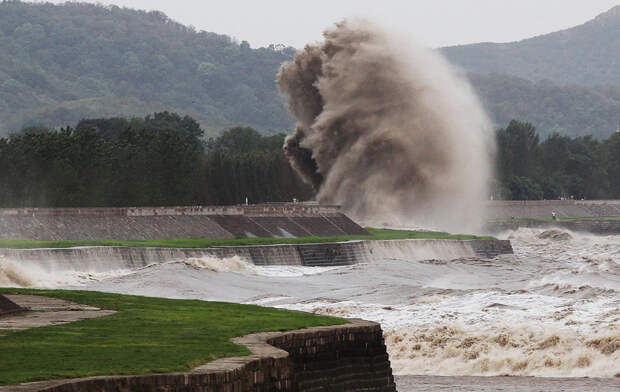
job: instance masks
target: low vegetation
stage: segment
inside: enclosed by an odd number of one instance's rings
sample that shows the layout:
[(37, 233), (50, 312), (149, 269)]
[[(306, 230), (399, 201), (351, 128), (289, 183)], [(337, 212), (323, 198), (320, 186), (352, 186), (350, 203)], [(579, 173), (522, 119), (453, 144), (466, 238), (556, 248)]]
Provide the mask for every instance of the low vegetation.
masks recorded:
[(347, 235), (328, 237), (273, 238), (264, 238), (260, 237), (248, 238), (222, 239), (195, 238), (150, 240), (117, 240), (75, 241), (42, 241), (20, 240), (0, 240), (0, 248), (17, 248), (21, 249), (42, 248), (64, 248), (82, 246), (117, 246), (142, 247), (189, 248), (206, 248), (218, 246), (238, 246), (261, 245), (292, 244), (338, 242), (357, 240), (384, 240), (407, 239), (449, 239), (458, 240), (481, 239), (493, 239), (493, 237), (484, 237), (461, 234), (453, 234), (442, 232), (382, 229), (366, 227), (371, 235)]
[(96, 292), (18, 289), (0, 289), (0, 293), (44, 295), (107, 309), (118, 310), (112, 315), (66, 324), (36, 328), (10, 333), (0, 337), (0, 386), (32, 381), (102, 375), (153, 373), (184, 371), (221, 357), (246, 355), (251, 354), (247, 348), (230, 342), (230, 338), (258, 332), (291, 330), (314, 326), (334, 325), (345, 323), (342, 319), (247, 305), (228, 303), (141, 297)]

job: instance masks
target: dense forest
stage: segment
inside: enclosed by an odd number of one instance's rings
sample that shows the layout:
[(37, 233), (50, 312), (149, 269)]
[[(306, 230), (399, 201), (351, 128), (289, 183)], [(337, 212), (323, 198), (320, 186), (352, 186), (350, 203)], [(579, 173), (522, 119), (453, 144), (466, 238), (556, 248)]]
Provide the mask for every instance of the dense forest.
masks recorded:
[[(194, 119), (174, 113), (161, 112), (141, 118), (82, 119), (75, 127), (56, 129), (29, 127), (6, 138), (0, 138), (0, 207), (38, 206), (43, 207), (179, 205), (221, 205), (243, 203), (246, 197), (253, 203), (313, 199), (314, 191), (296, 175), (282, 152), (284, 134), (266, 136), (249, 127), (237, 127), (229, 129), (216, 138), (203, 139), (203, 130)], [(604, 198), (620, 198), (620, 132), (603, 141), (587, 137), (572, 138), (555, 134), (541, 142), (535, 128), (529, 123), (512, 120), (506, 128), (498, 130), (497, 180), (493, 184), (494, 197), (511, 199)]]
[[(224, 129), (239, 125), (250, 126), (262, 133), (275, 134), (292, 128), (293, 123), (275, 86), (276, 73), (283, 62), (292, 60), (295, 49), (278, 45), (254, 49), (245, 41), (237, 42), (228, 36), (194, 29), (171, 20), (161, 12), (148, 12), (116, 7), (72, 2), (60, 5), (3, 0), (0, 4), (0, 136), (27, 126), (57, 127), (76, 123), (83, 118), (143, 116), (148, 113), (169, 110), (195, 118), (208, 136), (215, 136)], [(439, 49), (449, 60), (470, 73), (470, 78), (497, 127), (503, 126), (514, 117), (534, 123), (543, 138), (556, 132), (570, 136), (592, 135), (601, 139), (609, 137), (615, 130), (620, 119), (620, 47), (620, 8), (617, 7), (582, 26), (516, 43), (469, 45)]]
[(154, 111), (171, 110), (195, 117), (208, 134), (213, 135), (226, 127), (241, 124), (250, 125), (264, 131), (280, 131), (290, 128), (293, 123), (275, 87), (275, 76), (282, 62), (292, 59), (294, 49), (277, 46), (254, 49), (245, 41), (237, 42), (228, 36), (202, 31), (174, 22), (161, 12), (148, 12), (110, 6), (68, 2), (62, 5), (3, 1), (0, 5), (0, 136), (29, 125), (62, 126), (86, 117), (141, 116)]

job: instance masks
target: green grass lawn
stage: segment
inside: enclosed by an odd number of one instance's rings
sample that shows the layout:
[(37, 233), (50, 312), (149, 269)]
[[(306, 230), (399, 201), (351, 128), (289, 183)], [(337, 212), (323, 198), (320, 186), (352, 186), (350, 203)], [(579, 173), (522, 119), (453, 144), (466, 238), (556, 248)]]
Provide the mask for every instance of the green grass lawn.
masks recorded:
[(187, 300), (177, 300), (80, 291), (39, 290), (25, 289), (0, 289), (0, 293), (33, 294), (48, 296), (119, 311), (113, 315), (66, 324), (36, 328), (0, 335), (0, 386), (32, 381), (101, 375), (156, 373), (187, 370), (220, 357), (246, 355), (250, 353), (247, 348), (231, 343), (230, 338), (257, 332), (292, 330), (306, 327), (341, 324), (347, 322), (341, 319), (241, 304)]
[[(517, 217), (513, 218), (504, 218), (492, 219), (488, 222), (501, 222), (522, 221), (551, 221), (555, 220), (551, 217), (522, 218)], [(596, 220), (611, 221), (620, 220), (620, 217), (557, 217), (556, 221), (562, 221), (585, 220)]]
[(493, 237), (480, 237), (471, 235), (455, 234), (440, 232), (381, 229), (366, 227), (371, 235), (346, 235), (330, 237), (273, 238), (247, 238), (225, 239), (192, 238), (184, 239), (138, 240), (125, 240), (121, 241), (111, 240), (81, 241), (41, 241), (19, 240), (0, 240), (0, 248), (64, 248), (80, 246), (119, 246), (142, 247), (191, 248), (205, 248), (217, 246), (236, 246), (259, 245), (290, 244), (338, 242), (356, 240), (379, 240), (402, 239), (454, 239), (458, 240), (477, 239), (493, 239)]

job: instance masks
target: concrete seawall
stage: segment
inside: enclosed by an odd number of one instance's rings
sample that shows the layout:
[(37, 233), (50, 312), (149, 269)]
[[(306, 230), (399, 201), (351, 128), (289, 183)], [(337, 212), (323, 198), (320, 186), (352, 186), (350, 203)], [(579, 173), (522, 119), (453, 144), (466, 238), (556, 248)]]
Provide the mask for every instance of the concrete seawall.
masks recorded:
[(552, 212), (555, 212), (558, 217), (579, 217), (583, 218), (608, 217), (620, 216), (620, 200), (528, 200), (524, 201), (491, 201), (487, 202), (487, 218), (492, 219), (529, 218), (548, 218), (552, 216)]
[(512, 253), (510, 242), (505, 240), (443, 240), (411, 239), (401, 240), (355, 241), (334, 243), (252, 246), (216, 247), (202, 249), (180, 248), (91, 247), (64, 248), (56, 249), (16, 249), (0, 248), (0, 257), (17, 262), (24, 267), (31, 265), (50, 271), (66, 270), (85, 272), (102, 272), (126, 269), (138, 269), (154, 263), (158, 263), (205, 257), (226, 258), (237, 256), (256, 265), (338, 266), (372, 262), (384, 259), (403, 259), (413, 261), (432, 259), (453, 259), (463, 257), (481, 257), (490, 258), (502, 254)]
[(396, 392), (390, 364), (380, 325), (376, 323), (352, 319), (350, 324), (327, 327), (318, 327), (289, 332), (260, 333), (234, 339), (236, 343), (246, 345), (252, 352), (251, 356), (219, 359), (188, 372), (182, 373), (100, 377), (33, 383), (16, 386), (0, 387), (0, 392), (16, 391), (27, 392), (43, 391), (50, 392), (103, 392), (130, 391), (153, 392), (157, 391), (178, 392), (194, 391), (213, 392), (302, 392), (325, 391), (376, 392)]
[(565, 229), (577, 232), (585, 232), (603, 235), (616, 235), (620, 234), (620, 220), (583, 219), (574, 219), (576, 220), (554, 221), (520, 220), (496, 222), (490, 222), (485, 225), (485, 232), (495, 234), (511, 230), (515, 230), (521, 227), (550, 229), (548, 228), (556, 228)]
[(155, 207), (44, 209), (35, 208), (15, 209), (0, 209), (0, 239), (11, 240), (116, 240), (139, 239), (205, 238), (268, 237), (280, 238), (316, 236), (333, 236), (367, 234), (369, 233), (341, 212), (338, 206), (322, 206), (311, 204), (283, 204), (236, 206)]
[[(516, 229), (520, 227), (541, 228), (557, 228), (580, 232), (586, 232), (604, 235), (615, 235), (620, 234), (620, 220), (596, 219), (602, 217), (620, 217), (620, 200), (535, 200), (533, 201), (493, 201), (487, 202), (487, 217), (491, 219), (502, 220), (497, 222), (489, 222), (485, 224), (484, 232), (494, 234)], [(551, 218), (554, 212), (558, 218), (586, 218), (584, 219), (576, 219), (552, 221), (542, 221), (532, 220), (527, 218)]]

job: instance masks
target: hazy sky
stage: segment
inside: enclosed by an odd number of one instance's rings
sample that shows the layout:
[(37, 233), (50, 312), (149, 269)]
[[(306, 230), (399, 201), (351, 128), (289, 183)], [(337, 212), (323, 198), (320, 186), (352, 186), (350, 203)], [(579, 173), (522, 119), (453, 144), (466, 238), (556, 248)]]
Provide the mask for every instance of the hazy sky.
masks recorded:
[(485, 41), (502, 42), (518, 40), (578, 25), (619, 4), (620, 0), (394, 0), (313, 0), (307, 1), (279, 0), (99, 0), (94, 2), (150, 10), (161, 10), (173, 19), (187, 25), (191, 24), (198, 29), (231, 35), (239, 40), (247, 40), (254, 47), (280, 43), (300, 48), (307, 43), (320, 40), (324, 28), (345, 17), (363, 16), (411, 35), (413, 39), (425, 45), (434, 47)]

